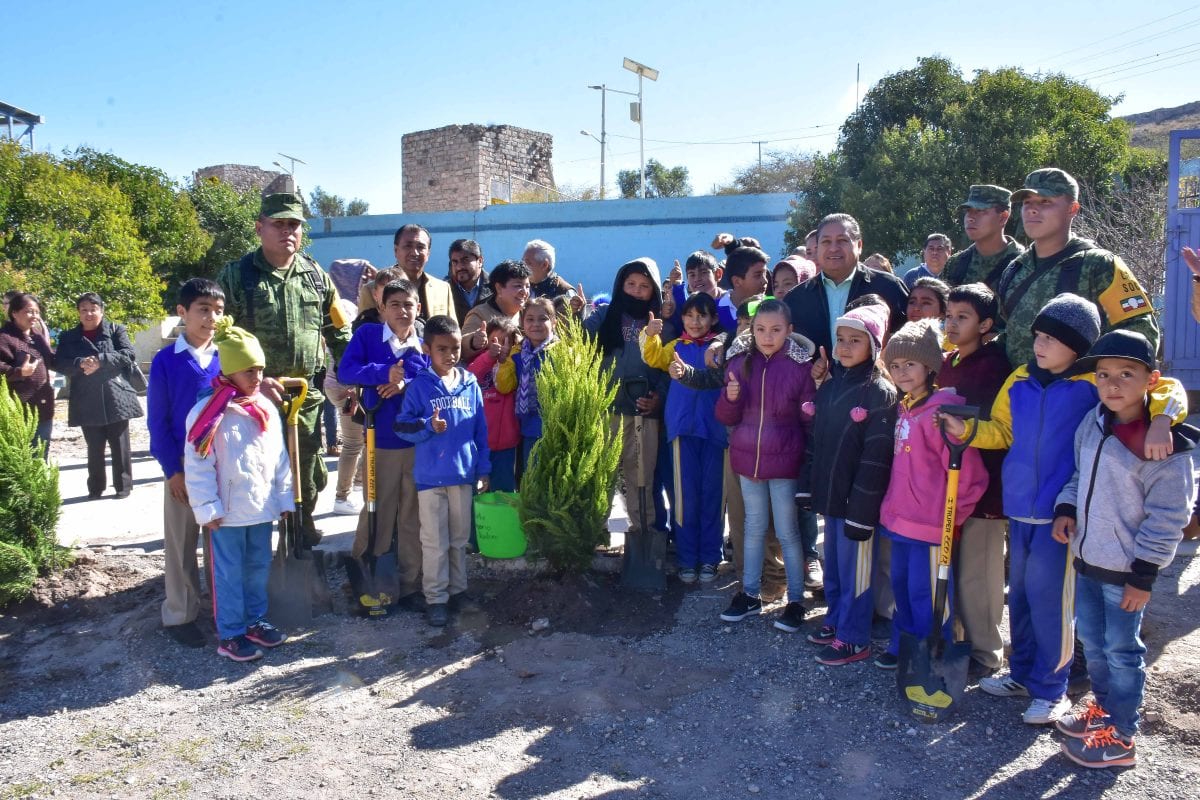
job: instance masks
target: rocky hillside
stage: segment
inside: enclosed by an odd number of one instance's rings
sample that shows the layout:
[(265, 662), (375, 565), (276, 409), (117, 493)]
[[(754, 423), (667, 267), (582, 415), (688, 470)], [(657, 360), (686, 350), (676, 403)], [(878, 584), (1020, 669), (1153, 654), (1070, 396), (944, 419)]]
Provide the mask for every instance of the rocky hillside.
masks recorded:
[(1176, 129), (1200, 129), (1200, 100), (1173, 108), (1162, 108), (1121, 117), (1132, 124), (1131, 141), (1134, 146), (1150, 148), (1164, 151), (1168, 148), (1169, 132)]

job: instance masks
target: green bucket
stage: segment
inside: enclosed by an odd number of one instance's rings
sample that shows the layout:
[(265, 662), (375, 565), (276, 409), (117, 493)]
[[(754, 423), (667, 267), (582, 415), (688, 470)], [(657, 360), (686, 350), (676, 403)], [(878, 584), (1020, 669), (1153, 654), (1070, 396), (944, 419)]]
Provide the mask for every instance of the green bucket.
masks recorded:
[(517, 506), (518, 494), (507, 492), (489, 492), (478, 495), (474, 498), (474, 511), (477, 541), (480, 552), (485, 557), (497, 559), (517, 558), (523, 555), (527, 548), (527, 541), (520, 522)]

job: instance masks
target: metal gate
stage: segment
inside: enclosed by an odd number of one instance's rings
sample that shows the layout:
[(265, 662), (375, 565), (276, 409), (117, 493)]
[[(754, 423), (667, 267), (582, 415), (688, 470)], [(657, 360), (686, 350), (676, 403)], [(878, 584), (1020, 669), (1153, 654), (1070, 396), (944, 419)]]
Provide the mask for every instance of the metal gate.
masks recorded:
[(1181, 256), (1181, 250), (1185, 245), (1200, 251), (1200, 129), (1172, 131), (1170, 135), (1167, 198), (1166, 296), (1165, 308), (1166, 316), (1164, 335), (1165, 355), (1164, 369), (1182, 382), (1188, 390), (1200, 390), (1200, 323), (1191, 316), (1191, 302), (1193, 284), (1190, 271)]

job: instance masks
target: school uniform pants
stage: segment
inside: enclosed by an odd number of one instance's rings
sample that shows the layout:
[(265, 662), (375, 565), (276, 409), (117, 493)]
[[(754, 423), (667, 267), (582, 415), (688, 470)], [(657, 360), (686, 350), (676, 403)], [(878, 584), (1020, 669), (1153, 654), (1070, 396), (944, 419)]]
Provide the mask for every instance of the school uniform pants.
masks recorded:
[(836, 629), (838, 640), (856, 645), (869, 645), (874, 606), (874, 593), (871, 581), (875, 559), (875, 544), (880, 535), (874, 534), (865, 541), (850, 540), (845, 534), (845, 519), (825, 516), (825, 547), (824, 588), (827, 605), (826, 624)]
[(215, 621), (219, 639), (224, 640), (245, 634), (247, 628), (265, 619), (268, 612), (268, 599), (267, 584), (272, 557), (271, 540), (272, 522), (246, 526), (223, 526), (210, 534), (212, 600)]
[(691, 436), (677, 436), (671, 443), (674, 472), (673, 529), (675, 538), (677, 563), (680, 568), (693, 568), (703, 564), (719, 565), (720, 561), (723, 530), (722, 505), (724, 447), (701, 437)]
[[(397, 563), (397, 585), (392, 587), (381, 586), (380, 590), (394, 597), (403, 598), (421, 590), (422, 552), (417, 492), (413, 475), (415, 451), (412, 447), (396, 449), (376, 449), (376, 523), (377, 529), (374, 553), (377, 557), (395, 548)], [(366, 552), (369, 538), (369, 509), (365, 501), (359, 517), (352, 555), (359, 558)]]
[[(727, 449), (724, 461), (724, 478), (726, 514), (734, 566), (738, 581), (744, 581), (744, 555), (746, 510), (739, 476), (732, 470)], [(768, 519), (761, 574), (761, 591), (763, 597), (772, 600), (781, 596), (786, 585), (786, 576), (780, 544), (775, 532), (773, 519)]]
[[(893, 619), (893, 645), (898, 639), (900, 633), (907, 633), (921, 640), (929, 636), (933, 623), (933, 605), (937, 579), (939, 546), (905, 537), (881, 526), (880, 531), (892, 538), (891, 582), (895, 600), (895, 613)], [(956, 590), (953, 573), (951, 573), (943, 618), (943, 635), (947, 641), (954, 641), (951, 611)], [(897, 652), (889, 647), (889, 652)]]
[[(660, 420), (650, 417), (620, 414), (613, 414), (610, 424), (612, 431), (622, 430), (622, 448), (619, 466), (625, 482), (625, 503), (629, 519), (628, 533), (634, 536), (642, 532), (643, 499), (652, 505), (643, 511), (647, 516), (647, 528), (651, 523), (654, 510), (651, 500), (657, 456), (657, 448)], [(637, 432), (639, 419), (642, 427), (640, 441)], [(645, 491), (639, 491), (639, 477), (643, 486)]]
[(448, 602), (450, 596), (466, 591), (467, 585), (466, 547), (471, 533), (474, 487), (471, 483), (420, 490), (417, 494), (420, 520), (420, 536), (423, 559), (423, 590), (427, 604), (443, 604)]
[(1003, 639), (1000, 632), (1000, 627), (1004, 605), (1004, 555), (1007, 520), (971, 517), (963, 522), (961, 535), (953, 548), (954, 573), (957, 586), (956, 599), (956, 611), (963, 625), (966, 637), (972, 644), (972, 658), (989, 668), (998, 669), (1003, 665)]
[(106, 444), (110, 452), (112, 465), (112, 485), (117, 493), (128, 493), (133, 489), (129, 427), (128, 420), (121, 420), (106, 425), (90, 426), (81, 426), (87, 449), (87, 486), (89, 494), (96, 495), (102, 494), (106, 486), (105, 465), (105, 450)]
[(1011, 642), (1010, 669), (1012, 678), (1027, 688), (1032, 697), (1053, 700), (1063, 696), (1066, 691), (1069, 671), (1074, 655), (1074, 598), (1076, 583), (1068, 546), (1054, 541), (1051, 536), (1052, 523), (1034, 523), (1010, 519), (1009, 613)]
[(516, 467), (517, 447), (489, 451), (492, 469), (490, 476), (490, 489), (494, 491), (515, 492), (517, 488), (516, 479)]
[[(164, 626), (174, 626), (192, 622), (198, 617), (201, 590), (196, 552), (201, 531), (190, 506), (177, 500), (171, 495), (169, 487), (164, 483), (164, 506), (163, 511), (164, 529), (164, 575), (165, 595), (161, 608), (161, 618)], [(205, 537), (204, 546), (206, 564), (211, 564), (211, 554)]]

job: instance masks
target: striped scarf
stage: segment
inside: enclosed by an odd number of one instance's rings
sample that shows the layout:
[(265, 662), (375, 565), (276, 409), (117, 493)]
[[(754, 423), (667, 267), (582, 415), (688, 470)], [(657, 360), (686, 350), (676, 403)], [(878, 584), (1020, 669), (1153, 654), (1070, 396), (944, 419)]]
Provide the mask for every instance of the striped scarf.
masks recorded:
[(250, 417), (258, 422), (261, 431), (266, 431), (269, 418), (268, 414), (256, 401), (255, 397), (240, 394), (238, 388), (222, 373), (212, 379), (213, 393), (193, 424), (187, 436), (187, 441), (193, 444), (201, 457), (207, 457), (211, 449), (214, 436), (229, 404), (233, 403), (242, 407)]
[(546, 349), (557, 339), (550, 337), (539, 346), (534, 348), (528, 339), (522, 342), (520, 351), (522, 368), (518, 372), (518, 384), (515, 402), (515, 412), (521, 416), (533, 416), (538, 414), (540, 410), (536, 389), (536, 375), (546, 354)]

